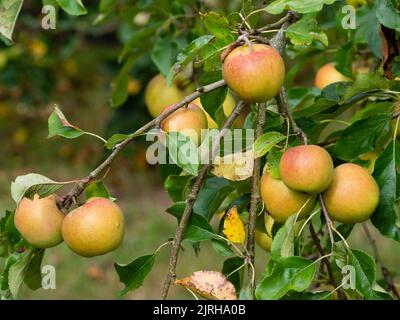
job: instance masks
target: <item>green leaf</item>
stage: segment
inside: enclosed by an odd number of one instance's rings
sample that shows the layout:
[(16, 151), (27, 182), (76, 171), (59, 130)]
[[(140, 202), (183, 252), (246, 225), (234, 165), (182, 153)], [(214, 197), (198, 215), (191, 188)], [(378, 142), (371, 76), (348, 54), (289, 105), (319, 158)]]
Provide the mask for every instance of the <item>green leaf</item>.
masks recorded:
[(14, 218), (15, 212), (10, 211), (6, 211), (4, 216), (0, 221), (0, 236), (5, 237), (6, 242), (7, 241), (6, 245), (10, 245), (13, 250), (20, 242), (21, 242), (22, 238), (14, 223)]
[(293, 45), (310, 45), (314, 40), (319, 41), (324, 45), (328, 47), (328, 39), (327, 35), (318, 28), (318, 24), (317, 20), (312, 17), (308, 16), (303, 16), (300, 20), (288, 27), (286, 33), (288, 37), (291, 41)]
[(379, 1), (375, 1), (375, 6), (376, 16), (379, 22), (387, 28), (396, 30), (400, 33), (400, 15), (398, 3), (396, 0), (381, 0)]
[(207, 179), (199, 193), (197, 198), (194, 204), (193, 211), (198, 214), (202, 216), (208, 220), (210, 220), (217, 211), (225, 199), (234, 189), (233, 185), (226, 179), (218, 177), (214, 177)]
[(204, 24), (208, 31), (210, 31), (216, 38), (225, 40), (226, 44), (233, 42), (234, 38), (230, 30), (229, 26), (229, 22), (226, 17), (218, 13), (214, 12), (208, 12), (206, 13), (201, 15), (201, 18), (204, 22)]
[(0, 3), (0, 39), (4, 41), (7, 44), (11, 44), (12, 40), (12, 36), (15, 25), (23, 3), (23, 0), (2, 0)]
[[(217, 89), (205, 94), (200, 97), (201, 103), (203, 107), (210, 116), (216, 121), (216, 113), (218, 109), (222, 106), (226, 98), (228, 90), (226, 86)], [(214, 71), (212, 72), (207, 72), (203, 73), (199, 80), (200, 86), (204, 86), (222, 79), (222, 75), (220, 71)]]
[(272, 14), (276, 15), (281, 13), (286, 10), (292, 10), (297, 12), (301, 14), (321, 11), (324, 5), (332, 4), (337, 0), (278, 0), (274, 1), (266, 7), (266, 11)]
[(390, 86), (390, 81), (382, 75), (377, 73), (361, 73), (357, 75), (356, 79), (352, 85), (348, 88), (346, 93), (344, 97), (345, 100), (349, 100), (353, 97), (357, 95), (364, 94), (368, 94), (375, 93), (381, 91), (381, 89), (388, 89)]
[(335, 55), (334, 59), (335, 67), (339, 72), (348, 77), (351, 78), (353, 77), (352, 68), (352, 64), (354, 53), (354, 49), (353, 44), (354, 43), (350, 42), (345, 45), (339, 48), (339, 49)]
[(175, 164), (182, 168), (186, 172), (194, 176), (197, 176), (198, 171), (200, 163), (198, 149), (190, 138), (178, 132), (169, 132), (167, 136), (167, 146), (169, 153), (169, 155)]
[(129, 292), (135, 290), (143, 284), (144, 280), (150, 272), (154, 264), (155, 254), (147, 255), (138, 258), (128, 264), (120, 264), (116, 263), (114, 266), (121, 282), (125, 284), (125, 288), (120, 292), (120, 296), (123, 296)]
[(239, 268), (245, 263), (244, 258), (238, 257), (233, 257), (224, 261), (223, 265), (222, 272), (233, 285), (235, 286), (236, 292), (240, 292), (242, 285), (242, 283), (244, 268), (237, 270)]
[(42, 281), (41, 266), (45, 250), (43, 249), (34, 249), (33, 256), (30, 261), (29, 265), (24, 278), (24, 283), (32, 290), (36, 290), (42, 287)]
[(114, 134), (108, 139), (105, 145), (105, 146), (107, 149), (111, 149), (116, 145), (121, 142), (127, 139), (128, 138), (132, 137), (132, 135), (122, 134)]
[(267, 155), (267, 161), (265, 170), (268, 170), (268, 172), (271, 176), (272, 177), (276, 179), (280, 179), (280, 170), (279, 168), (280, 160), (283, 154), (283, 152), (279, 150), (272, 149)]
[(191, 185), (191, 181), (193, 180), (193, 176), (187, 175), (169, 175), (167, 179), (165, 180), (164, 185), (165, 188), (172, 200), (176, 202), (185, 200), (188, 187)]
[(214, 37), (211, 35), (204, 35), (194, 40), (182, 50), (182, 52), (177, 56), (177, 60), (169, 72), (167, 78), (168, 82), (171, 82), (175, 74), (177, 74), (182, 68), (184, 66), (194, 59), (201, 49), (209, 43)]
[(282, 258), (274, 264), (272, 271), (266, 274), (256, 288), (255, 296), (259, 300), (277, 300), (283, 297), (288, 292), (292, 291), (301, 292), (307, 289), (311, 284), (316, 272), (316, 264), (310, 260), (300, 257), (288, 257), (286, 258)]
[(26, 175), (17, 177), (14, 182), (11, 183), (11, 194), (13, 199), (17, 204), (21, 201), (24, 196), (32, 198), (35, 193), (38, 193), (40, 197), (45, 197), (50, 195), (54, 193), (65, 185), (72, 182), (57, 182), (50, 179), (42, 175), (34, 173), (31, 173)]
[(375, 227), (384, 235), (399, 242), (400, 240), (400, 228), (397, 203), (399, 188), (399, 184), (400, 180), (397, 168), (400, 161), (400, 145), (395, 139), (387, 147), (384, 152), (380, 155), (375, 164), (374, 177), (377, 182), (380, 189), (380, 198), (378, 206), (371, 218), (371, 220)]
[(254, 150), (254, 156), (255, 158), (259, 158), (263, 156), (269, 152), (272, 148), (282, 141), (286, 140), (286, 136), (278, 132), (268, 132), (257, 138), (253, 146)]
[(87, 14), (87, 10), (84, 6), (81, 0), (57, 0), (58, 3), (63, 10), (69, 14), (72, 15), (76, 16), (83, 15)]
[(235, 253), (233, 251), (225, 241), (221, 240), (216, 240), (212, 239), (211, 242), (211, 244), (213, 248), (216, 252), (222, 256), (231, 256)]
[(12, 297), (17, 300), (19, 292), (24, 281), (24, 279), (30, 267), (32, 260), (35, 255), (35, 249), (31, 248), (18, 255), (17, 259), (10, 267), (8, 271), (8, 286), (12, 296)]
[(49, 130), (48, 138), (58, 135), (67, 138), (76, 138), (84, 134), (85, 132), (77, 126), (73, 125), (67, 120), (65, 116), (59, 108), (55, 107), (54, 111), (53, 111), (48, 120), (48, 132)]
[(178, 47), (176, 43), (169, 37), (158, 37), (153, 46), (151, 53), (151, 57), (154, 63), (162, 75), (167, 76), (169, 71), (175, 62), (175, 58), (178, 52)]
[(344, 130), (333, 148), (333, 153), (342, 160), (351, 160), (356, 158), (362, 154), (374, 150), (378, 140), (382, 135), (384, 133), (389, 131), (391, 116), (391, 112), (386, 114), (376, 114), (372, 117), (360, 120), (356, 122)]
[(381, 27), (380, 23), (377, 19), (374, 9), (369, 6), (362, 6), (357, 12), (357, 24), (354, 38), (357, 43), (367, 43), (369, 47), (373, 53), (377, 58), (381, 59), (382, 55), (382, 39), (380, 35)]
[(277, 261), (283, 257), (289, 257), (294, 255), (294, 248), (295, 230), (295, 226), (297, 219), (297, 215), (295, 214), (288, 218), (283, 226), (279, 230), (276, 234), (273, 239), (271, 250), (271, 258)]
[(114, 107), (118, 107), (122, 105), (127, 99), (129, 95), (128, 89), (129, 75), (132, 68), (139, 58), (143, 52), (139, 52), (134, 54), (133, 54), (125, 61), (116, 78), (111, 83), (112, 90), (111, 105)]
[(94, 197), (100, 197), (109, 199), (110, 198), (110, 194), (107, 188), (102, 180), (97, 180), (92, 182), (86, 187), (85, 192), (87, 200), (88, 199)]
[(349, 258), (349, 264), (355, 268), (355, 287), (363, 296), (366, 300), (376, 297), (373, 290), (373, 286), (375, 279), (375, 263), (373, 259), (368, 255), (360, 251), (356, 250), (348, 250)]
[[(339, 233), (346, 239), (350, 234), (354, 227), (354, 224), (341, 224), (336, 228)], [(334, 234), (334, 238), (335, 242), (342, 241), (341, 237), (339, 237), (335, 232)]]

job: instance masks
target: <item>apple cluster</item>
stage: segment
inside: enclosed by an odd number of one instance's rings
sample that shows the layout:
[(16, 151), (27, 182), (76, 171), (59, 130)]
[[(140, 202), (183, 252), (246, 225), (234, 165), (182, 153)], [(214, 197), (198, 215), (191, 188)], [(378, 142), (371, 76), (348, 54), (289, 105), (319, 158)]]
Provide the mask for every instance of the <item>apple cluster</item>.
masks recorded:
[(57, 206), (56, 195), (52, 195), (42, 198), (36, 193), (32, 199), (24, 197), (19, 204), (16, 210), (14, 220), (16, 227), (24, 239), (35, 248), (49, 248), (57, 245), (64, 241), (71, 250), (79, 255), (86, 257), (91, 257), (105, 254), (118, 248), (123, 241), (125, 224), (123, 214), (118, 205), (109, 199), (98, 197), (92, 197), (84, 204), (71, 211), (68, 215), (64, 215)]

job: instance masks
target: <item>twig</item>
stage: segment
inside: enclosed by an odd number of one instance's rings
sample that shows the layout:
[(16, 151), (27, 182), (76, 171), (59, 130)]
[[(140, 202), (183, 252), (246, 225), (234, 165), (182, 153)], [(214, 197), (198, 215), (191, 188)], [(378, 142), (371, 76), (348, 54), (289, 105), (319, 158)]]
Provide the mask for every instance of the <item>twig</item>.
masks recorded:
[(333, 250), (334, 246), (334, 238), (332, 228), (332, 221), (329, 216), (324, 200), (322, 195), (321, 192), (318, 196), (319, 198), (319, 202), (326, 221), (328, 232), (331, 244), (331, 250)]
[[(248, 253), (247, 258), (250, 263), (254, 266), (255, 258), (255, 253), (254, 249), (255, 245), (255, 233), (257, 213), (257, 208), (259, 201), (260, 197), (259, 192), (260, 168), (260, 158), (256, 158), (254, 161), (252, 183), (251, 200), (250, 205), (248, 225), (247, 251)], [(261, 103), (258, 107), (258, 120), (256, 132), (256, 139), (262, 135), (264, 130), (266, 111), (266, 103)], [(254, 277), (253, 271), (250, 267), (248, 270), (248, 278), (251, 279)], [(251, 282), (250, 289), (251, 295), (254, 296), (254, 284), (255, 283)]]
[(195, 92), (185, 97), (183, 100), (176, 104), (170, 109), (163, 113), (140, 128), (127, 138), (115, 146), (111, 154), (95, 169), (87, 176), (79, 181), (70, 191), (67, 195), (60, 200), (58, 204), (62, 208), (66, 210), (72, 205), (77, 197), (84, 191), (86, 187), (104, 171), (110, 167), (113, 161), (123, 148), (127, 145), (137, 136), (158, 125), (167, 117), (178, 109), (188, 104), (202, 95), (226, 85), (224, 79), (210, 84), (197, 88)]
[(213, 160), (219, 148), (221, 140), (226, 134), (231, 126), (242, 110), (244, 106), (244, 102), (239, 102), (232, 113), (227, 119), (218, 135), (215, 138), (210, 156), (209, 162), (203, 166), (193, 185), (189, 195), (186, 200), (186, 206), (178, 226), (178, 228), (173, 241), (169, 264), (169, 270), (164, 283), (161, 298), (165, 300), (167, 298), (170, 286), (172, 281), (175, 277), (176, 267), (179, 253), (185, 230), (192, 212), (193, 206), (202, 185), (212, 165)]
[(400, 300), (400, 295), (395, 286), (394, 283), (392, 276), (391, 276), (389, 271), (383, 263), (380, 256), (379, 252), (376, 246), (376, 239), (373, 237), (365, 223), (363, 223), (362, 226), (365, 234), (371, 245), (375, 259), (376, 263), (379, 265), (384, 279), (388, 289), (392, 292), (397, 299)]
[(263, 31), (267, 30), (276, 29), (282, 27), (285, 23), (289, 22), (293, 22), (299, 19), (299, 15), (296, 13), (292, 11), (288, 11), (287, 15), (282, 18), (276, 22), (271, 24), (266, 25), (260, 28), (254, 30), (255, 35), (256, 34), (260, 34)]

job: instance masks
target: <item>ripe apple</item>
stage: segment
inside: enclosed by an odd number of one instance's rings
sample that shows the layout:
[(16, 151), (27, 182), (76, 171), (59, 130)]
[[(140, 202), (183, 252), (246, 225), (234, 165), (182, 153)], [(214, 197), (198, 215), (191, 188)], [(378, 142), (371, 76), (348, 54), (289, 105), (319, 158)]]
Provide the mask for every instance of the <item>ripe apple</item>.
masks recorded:
[(274, 222), (273, 218), (269, 215), (265, 215), (264, 218), (265, 229), (268, 233), (268, 234), (259, 230), (255, 229), (255, 240), (258, 245), (263, 249), (268, 252), (271, 251), (272, 241), (272, 236), (271, 238), (272, 230), (272, 229)]
[(149, 112), (154, 118), (161, 114), (165, 107), (176, 103), (182, 101), (185, 95), (173, 82), (170, 86), (168, 86), (166, 78), (160, 74), (153, 77), (147, 85), (145, 92), (145, 102)]
[[(161, 124), (161, 128), (166, 132), (178, 132), (189, 137), (195, 145), (199, 145), (201, 142), (202, 134), (202, 130), (207, 129), (207, 118), (201, 107), (191, 102), (187, 108), (183, 107), (177, 110), (166, 118)], [(166, 108), (165, 111), (173, 107), (173, 105)]]
[(314, 208), (316, 201), (316, 196), (293, 190), (287, 187), (283, 181), (272, 177), (265, 171), (261, 179), (260, 188), (260, 195), (266, 206), (267, 210), (275, 221), (282, 223), (285, 222), (288, 217), (299, 212), (299, 216), (298, 219), (301, 219), (308, 215)]
[(332, 219), (344, 223), (356, 223), (368, 220), (378, 205), (380, 193), (378, 185), (374, 179), (366, 169), (358, 165), (350, 163), (346, 163), (335, 168), (332, 182), (328, 188), (323, 194), (323, 197), (329, 214)]
[(285, 75), (285, 67), (284, 62), (278, 51), (270, 46), (263, 44), (253, 44), (251, 47), (244, 45), (237, 47), (230, 52), (225, 59), (222, 66), (222, 74), (229, 87), (236, 93), (239, 99), (248, 102), (265, 102), (276, 96), (284, 83)]
[(284, 153), (280, 161), (280, 173), (282, 181), (290, 188), (297, 191), (301, 191), (311, 193), (317, 193), (321, 192), (327, 188), (331, 181), (333, 176), (334, 168), (332, 159), (328, 152), (323, 148), (316, 145), (303, 145), (290, 148)]
[(329, 85), (333, 83), (345, 81), (349, 81), (349, 79), (338, 71), (336, 69), (333, 63), (328, 63), (323, 66), (317, 71), (315, 79), (315, 87), (316, 87), (322, 90), (324, 88)]
[(91, 257), (105, 254), (118, 248), (123, 241), (125, 224), (123, 214), (118, 205), (109, 199), (97, 197), (92, 197), (85, 204), (75, 209), (66, 216), (62, 225), (62, 234), (65, 242), (71, 250), (79, 255), (86, 257)]
[(40, 199), (38, 194), (35, 194), (32, 200), (26, 197), (22, 199), (17, 208), (15, 213), (14, 222), (17, 229), (25, 240), (33, 246), (37, 248), (49, 248), (57, 245), (63, 241), (62, 237), (61, 228), (64, 217), (64, 215), (57, 206), (55, 194)]
[[(234, 99), (230, 93), (228, 93), (224, 102), (223, 103), (223, 107), (224, 115), (227, 117), (231, 114), (234, 109), (236, 105), (235, 99)], [(207, 118), (208, 128), (212, 129), (214, 128), (218, 128), (217, 124), (213, 119), (205, 110), (201, 103), (201, 102), (200, 98), (198, 98), (192, 102), (199, 106), (200, 106), (204, 112)]]

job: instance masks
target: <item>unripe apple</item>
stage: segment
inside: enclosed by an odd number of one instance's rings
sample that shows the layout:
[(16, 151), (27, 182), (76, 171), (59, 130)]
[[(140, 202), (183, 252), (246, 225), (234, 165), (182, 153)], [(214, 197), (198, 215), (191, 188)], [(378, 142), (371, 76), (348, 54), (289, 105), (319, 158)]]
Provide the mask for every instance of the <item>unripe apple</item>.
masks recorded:
[[(207, 129), (207, 118), (201, 107), (193, 103), (188, 105), (190, 106), (180, 108), (170, 115), (162, 122), (161, 127), (165, 132), (178, 132), (189, 137), (195, 145), (199, 145), (201, 142), (202, 134), (202, 130)], [(165, 111), (173, 107), (173, 105), (166, 108)]]
[(168, 86), (166, 78), (160, 74), (153, 77), (147, 85), (145, 92), (145, 102), (149, 112), (154, 118), (161, 114), (165, 107), (179, 102), (184, 99), (184, 93), (173, 83)]
[[(230, 93), (228, 93), (224, 102), (223, 103), (223, 107), (224, 115), (227, 117), (231, 114), (234, 109), (236, 105), (236, 103), (234, 99)], [(201, 107), (205, 114), (207, 118), (208, 128), (212, 129), (214, 128), (218, 128), (217, 124), (213, 119), (206, 111), (202, 105), (201, 102), (200, 98), (198, 98), (192, 102), (194, 103)]]
[(230, 52), (225, 59), (222, 66), (222, 74), (229, 87), (236, 93), (239, 99), (248, 102), (265, 102), (276, 96), (280, 90), (284, 82), (285, 76), (285, 67), (284, 62), (278, 51), (270, 46), (263, 44), (253, 44), (251, 47), (244, 45), (237, 47)]
[(65, 215), (58, 209), (56, 202), (56, 197), (52, 195), (40, 199), (38, 194), (35, 194), (33, 199), (23, 198), (17, 207), (14, 218), (14, 222), (17, 229), (25, 240), (33, 246), (37, 248), (49, 248), (57, 245), (62, 242), (61, 226)]
[(344, 223), (356, 223), (368, 220), (376, 208), (379, 202), (380, 191), (376, 182), (369, 172), (364, 168), (358, 165), (350, 163), (346, 163), (335, 168), (333, 180), (327, 190), (322, 194), (329, 214), (332, 219)]
[(280, 161), (280, 173), (282, 181), (291, 189), (310, 193), (319, 193), (326, 189), (332, 180), (334, 168), (332, 159), (328, 152), (323, 148), (316, 145), (303, 145), (288, 149), (283, 155)]
[(258, 245), (263, 249), (268, 252), (269, 252), (271, 251), (272, 241), (271, 233), (272, 235), (272, 229), (274, 222), (273, 218), (269, 215), (265, 215), (264, 217), (264, 221), (265, 229), (268, 233), (266, 233), (256, 229), (255, 232), (255, 240)]
[(285, 222), (288, 217), (299, 212), (298, 220), (300, 220), (309, 214), (314, 208), (316, 201), (316, 196), (293, 190), (287, 187), (283, 181), (272, 177), (265, 171), (261, 179), (260, 188), (260, 195), (268, 211), (274, 220), (280, 223)]
[(315, 87), (322, 89), (329, 85), (333, 83), (345, 81), (349, 81), (349, 79), (338, 71), (336, 69), (333, 63), (328, 63), (321, 67), (317, 72), (315, 79)]
[(97, 197), (92, 197), (85, 204), (75, 209), (66, 216), (62, 225), (62, 233), (65, 242), (71, 250), (79, 255), (86, 257), (91, 257), (105, 254), (118, 248), (123, 241), (125, 224), (123, 214), (118, 205), (109, 199)]

